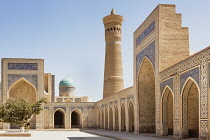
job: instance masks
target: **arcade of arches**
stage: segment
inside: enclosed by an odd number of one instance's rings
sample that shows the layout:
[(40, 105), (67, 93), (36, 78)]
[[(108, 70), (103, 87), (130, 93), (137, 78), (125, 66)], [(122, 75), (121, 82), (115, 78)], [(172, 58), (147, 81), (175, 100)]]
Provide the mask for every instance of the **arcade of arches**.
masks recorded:
[[(65, 121), (66, 123), (65, 118), (65, 112), (63, 110), (59, 109), (56, 111), (55, 110), (54, 117), (54, 128), (65, 128)], [(74, 110), (73, 112), (72, 110), (71, 117), (71, 128), (82, 128), (82, 122), (81, 124), (82, 120), (81, 113), (79, 110)]]
[[(40, 129), (38, 130), (46, 129), (61, 128), (65, 129), (78, 128), (97, 128), (116, 131), (140, 133), (155, 133), (158, 135), (170, 135), (178, 139), (185, 138), (196, 138), (205, 139), (210, 138), (210, 102), (209, 98), (210, 88), (210, 46), (192, 55), (189, 55), (189, 29), (181, 26), (181, 14), (176, 13), (176, 5), (160, 4), (155, 9), (134, 32), (133, 60), (133, 86), (124, 89), (123, 72), (121, 62), (121, 32), (110, 32), (105, 34), (106, 48), (108, 53), (105, 55), (109, 63), (105, 68), (107, 77), (104, 78), (104, 89), (108, 92), (104, 92), (104, 98), (96, 102), (88, 102), (89, 97), (79, 98), (72, 97), (59, 96), (55, 97), (55, 77), (50, 73), (44, 73), (44, 59), (2, 58), (2, 70), (1, 103), (5, 103), (8, 98), (26, 98), (30, 101), (33, 102), (42, 97), (47, 97), (49, 102), (44, 106), (44, 110), (40, 116), (35, 116), (30, 123), (31, 128)], [(122, 16), (118, 15), (112, 10), (111, 15), (104, 17), (104, 22), (105, 30), (119, 26), (121, 28), (123, 20)], [(0, 123), (0, 129), (18, 128), (16, 126), (4, 123)], [(64, 80), (65, 85), (71, 90), (71, 82)], [(68, 89), (68, 94), (73, 92)]]

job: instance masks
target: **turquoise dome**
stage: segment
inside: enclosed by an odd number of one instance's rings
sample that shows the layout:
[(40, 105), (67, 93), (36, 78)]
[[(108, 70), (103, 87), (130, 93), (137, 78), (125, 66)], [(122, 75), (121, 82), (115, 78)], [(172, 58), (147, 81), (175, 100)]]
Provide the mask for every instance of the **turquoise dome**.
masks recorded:
[(60, 87), (75, 87), (71, 79), (67, 77), (66, 77), (60, 81), (59, 86)]

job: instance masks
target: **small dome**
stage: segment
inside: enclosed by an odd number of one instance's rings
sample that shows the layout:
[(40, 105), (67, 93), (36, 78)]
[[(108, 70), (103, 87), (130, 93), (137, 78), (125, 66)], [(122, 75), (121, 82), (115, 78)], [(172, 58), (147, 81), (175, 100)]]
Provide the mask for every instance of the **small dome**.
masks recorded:
[(66, 77), (60, 81), (59, 86), (60, 87), (75, 87), (71, 79), (67, 77)]

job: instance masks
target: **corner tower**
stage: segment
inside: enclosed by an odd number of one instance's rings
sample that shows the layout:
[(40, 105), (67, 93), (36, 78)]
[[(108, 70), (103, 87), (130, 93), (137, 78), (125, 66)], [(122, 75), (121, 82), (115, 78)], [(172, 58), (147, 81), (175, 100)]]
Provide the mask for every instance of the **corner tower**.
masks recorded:
[(106, 44), (105, 61), (104, 80), (104, 87), (103, 94), (103, 98), (110, 96), (110, 95), (120, 91), (124, 88), (123, 75), (122, 64), (121, 45), (121, 30), (123, 19), (124, 18), (120, 15), (116, 15), (116, 13), (114, 9), (112, 9), (111, 14), (103, 18), (103, 21), (105, 29), (105, 40)]

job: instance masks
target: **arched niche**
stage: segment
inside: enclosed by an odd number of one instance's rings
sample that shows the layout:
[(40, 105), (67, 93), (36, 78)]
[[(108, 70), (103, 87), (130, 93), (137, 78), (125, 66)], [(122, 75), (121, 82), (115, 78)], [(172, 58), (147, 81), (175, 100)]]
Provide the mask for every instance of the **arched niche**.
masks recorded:
[(74, 109), (71, 113), (71, 128), (82, 128), (82, 122), (83, 122), (82, 118), (82, 114), (81, 110), (77, 109)]
[(23, 78), (20, 79), (11, 85), (8, 91), (9, 98), (18, 99), (22, 98), (26, 99), (30, 102), (32, 103), (36, 102), (37, 98), (37, 91), (35, 87), (30, 82)]
[(199, 87), (197, 83), (194, 79), (190, 77), (190, 78), (187, 79), (184, 85), (182, 92), (182, 135), (183, 137), (198, 138), (199, 136)]
[(121, 105), (121, 131), (126, 131), (126, 117), (125, 106), (123, 102)]
[(162, 101), (162, 123), (163, 135), (173, 135), (173, 118), (174, 112), (173, 114), (174, 110), (173, 99), (173, 94), (171, 89), (167, 85), (167, 88), (166, 86), (163, 92)]
[(61, 109), (57, 109), (54, 113), (54, 128), (56, 129), (61, 128), (65, 128), (65, 111)]
[(129, 110), (128, 108), (129, 123), (129, 132), (134, 132), (134, 108), (133, 103), (130, 99), (129, 104), (129, 108), (128, 106)]
[(111, 107), (109, 109), (109, 130), (113, 130), (113, 111)]
[(138, 93), (139, 109), (139, 128), (140, 132), (155, 132), (156, 127), (155, 126), (155, 78), (154, 69), (152, 64), (150, 60), (146, 57), (145, 56), (141, 64), (139, 72), (137, 85), (138, 89)]
[[(18, 99), (23, 98), (30, 102), (31, 103), (35, 103), (37, 100), (37, 91), (33, 84), (32, 84), (24, 78), (21, 78), (18, 80), (9, 87), (8, 92), (8, 97), (14, 99)], [(36, 115), (35, 114), (29, 123), (30, 125), (30, 129), (36, 129)], [(18, 129), (19, 127), (18, 125), (14, 124), (10, 124), (10, 128), (13, 129)]]
[(105, 129), (108, 130), (108, 110), (109, 109), (105, 108)]
[(119, 129), (119, 125), (118, 112), (118, 106), (116, 104), (115, 109), (115, 131), (118, 131)]
[(101, 117), (102, 115), (101, 124), (101, 128), (104, 129), (104, 121), (105, 123), (104, 116), (104, 109), (102, 109), (102, 113)]

